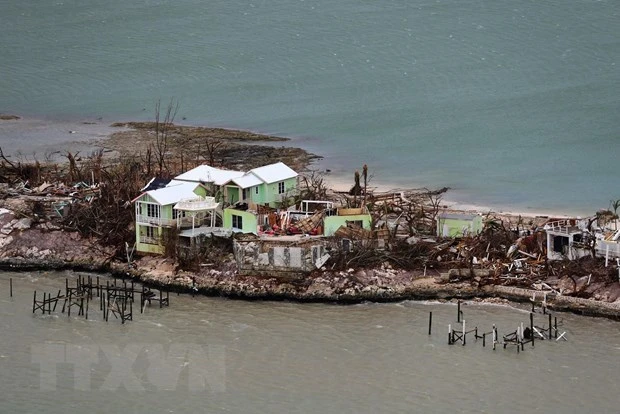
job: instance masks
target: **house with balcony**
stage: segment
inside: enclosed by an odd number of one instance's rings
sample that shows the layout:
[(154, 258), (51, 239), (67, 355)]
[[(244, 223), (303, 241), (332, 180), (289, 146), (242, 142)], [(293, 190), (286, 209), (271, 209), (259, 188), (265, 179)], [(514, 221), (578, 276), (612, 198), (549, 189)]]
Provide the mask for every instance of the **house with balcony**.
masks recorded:
[(160, 254), (164, 252), (164, 241), (167, 233), (174, 229), (179, 229), (179, 236), (192, 237), (205, 232), (208, 228), (215, 229), (219, 203), (216, 202), (214, 197), (206, 197), (207, 190), (202, 184), (172, 180), (164, 187), (145, 191), (133, 200), (135, 211), (136, 251), (144, 253)]
[[(175, 228), (180, 238), (188, 238), (190, 245), (196, 237), (202, 234), (228, 234), (233, 231), (255, 232), (263, 213), (273, 212), (275, 207), (281, 207), (297, 190), (297, 173), (283, 163), (279, 162), (244, 172), (220, 169), (206, 165), (202, 165), (177, 176), (172, 181), (160, 180), (152, 180), (142, 189), (142, 193), (134, 199), (136, 216), (136, 251), (144, 253), (160, 254), (164, 252), (164, 242), (167, 232)], [(222, 206), (231, 206), (223, 210)]]
[[(546, 232), (547, 238), (547, 256), (548, 260), (577, 260), (583, 257), (591, 256), (594, 250), (596, 257), (604, 257), (606, 268), (610, 260), (615, 261), (620, 260), (620, 230), (607, 228), (603, 226), (599, 227), (600, 222), (590, 220), (590, 218), (581, 219), (573, 218), (565, 219), (553, 219), (548, 221), (543, 228)], [(588, 221), (593, 221), (590, 225)], [(620, 266), (620, 262), (616, 263)]]

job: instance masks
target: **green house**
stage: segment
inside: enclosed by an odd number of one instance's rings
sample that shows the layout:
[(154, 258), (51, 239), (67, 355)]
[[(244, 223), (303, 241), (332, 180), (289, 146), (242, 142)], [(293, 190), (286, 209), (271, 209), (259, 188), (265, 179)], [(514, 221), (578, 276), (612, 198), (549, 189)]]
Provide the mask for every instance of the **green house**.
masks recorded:
[[(237, 231), (257, 233), (259, 219), (265, 218), (256, 214), (258, 210), (278, 208), (284, 206), (292, 196), (296, 194), (298, 188), (297, 173), (283, 163), (279, 162), (244, 172), (220, 169), (206, 165), (201, 165), (178, 176), (167, 184), (164, 182), (157, 186), (151, 186), (153, 180), (143, 189), (143, 193), (134, 199), (136, 216), (135, 226), (136, 236), (136, 251), (144, 253), (160, 254), (164, 252), (165, 234), (175, 227), (180, 237), (190, 237), (190, 244), (196, 235)], [(214, 228), (220, 214), (222, 227)], [(222, 211), (221, 206), (231, 206)]]
[(166, 187), (144, 192), (134, 199), (136, 219), (135, 223), (136, 239), (136, 251), (144, 253), (160, 254), (164, 252), (163, 242), (167, 232), (174, 228), (180, 229), (191, 227), (192, 229), (207, 224), (214, 225), (215, 211), (218, 206), (213, 197), (205, 197), (206, 189), (200, 184), (175, 181), (171, 181)]
[(436, 218), (437, 230), (437, 235), (441, 237), (461, 237), (475, 235), (481, 232), (483, 227), (482, 217), (478, 215), (444, 213), (440, 213)]

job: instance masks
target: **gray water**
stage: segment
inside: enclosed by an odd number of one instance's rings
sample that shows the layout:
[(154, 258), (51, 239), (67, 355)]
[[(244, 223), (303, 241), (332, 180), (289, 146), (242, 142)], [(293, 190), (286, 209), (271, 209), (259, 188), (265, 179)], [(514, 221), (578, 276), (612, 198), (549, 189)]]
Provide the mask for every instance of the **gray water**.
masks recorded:
[(609, 206), (609, 200), (620, 197), (616, 183), (620, 102), (618, 1), (562, 0), (442, 0), (340, 1), (316, 0), (232, 1), (165, 0), (49, 1), (1, 1), (0, 30), (3, 46), (0, 55), (0, 111), (25, 115), (30, 123), (42, 121), (51, 127), (45, 137), (32, 131), (27, 122), (0, 122), (0, 142), (6, 151), (27, 153), (51, 143), (63, 148), (80, 137), (87, 141), (97, 134), (84, 127), (83, 120), (105, 126), (117, 120), (152, 120), (155, 101), (176, 97), (182, 105), (177, 120), (187, 124), (233, 127), (293, 137), (295, 143), (326, 157), (318, 168), (329, 168), (336, 177), (349, 177), (366, 162), (376, 184), (406, 186), (451, 186), (451, 199), (478, 205), (530, 211), (551, 210), (583, 214)]
[[(568, 314), (557, 314), (568, 341), (539, 341), (518, 354), (514, 348), (493, 350), (470, 338), (466, 346), (447, 344), (447, 324), (456, 324), (456, 305), (450, 304), (410, 302), (345, 306), (280, 302), (246, 302), (215, 298), (172, 295), (170, 308), (148, 307), (143, 315), (136, 311), (134, 320), (122, 325), (118, 320), (102, 321), (97, 299), (91, 303), (88, 320), (74, 314), (32, 315), (33, 290), (54, 292), (64, 287), (64, 277), (76, 280), (73, 273), (4, 273), (0, 277), (0, 412), (44, 412), (48, 413), (99, 412), (262, 412), (266, 413), (413, 412), (478, 412), (603, 413), (618, 412), (620, 333), (617, 322)], [(528, 311), (508, 307), (470, 304), (462, 306), (469, 328), (476, 326), (485, 331), (496, 323), (501, 335), (528, 321)], [(433, 311), (433, 334), (428, 336), (428, 312)], [(13, 278), (14, 298), (8, 297), (9, 276)], [(535, 324), (544, 325), (547, 318), (537, 314)], [(51, 365), (56, 368), (55, 375), (49, 375)]]

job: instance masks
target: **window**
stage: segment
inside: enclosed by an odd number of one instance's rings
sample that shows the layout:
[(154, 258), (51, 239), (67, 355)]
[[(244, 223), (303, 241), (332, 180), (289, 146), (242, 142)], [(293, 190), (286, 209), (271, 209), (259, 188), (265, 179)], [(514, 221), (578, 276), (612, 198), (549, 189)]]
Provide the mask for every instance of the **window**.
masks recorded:
[(278, 194), (283, 194), (285, 191), (285, 183), (283, 182), (279, 182), (278, 185)]
[(243, 189), (242, 192), (242, 198), (243, 200), (247, 200), (247, 199), (249, 195), (248, 193), (249, 193), (247, 189)]
[(147, 204), (147, 215), (148, 217), (152, 217), (159, 218), (160, 216), (160, 206), (155, 204)]
[(242, 216), (234, 215), (233, 213), (232, 218), (232, 227), (237, 229), (241, 229), (243, 228), (242, 223)]
[(186, 217), (186, 211), (182, 210), (179, 210), (173, 209), (173, 219), (177, 219), (179, 217), (184, 218), (182, 217)]

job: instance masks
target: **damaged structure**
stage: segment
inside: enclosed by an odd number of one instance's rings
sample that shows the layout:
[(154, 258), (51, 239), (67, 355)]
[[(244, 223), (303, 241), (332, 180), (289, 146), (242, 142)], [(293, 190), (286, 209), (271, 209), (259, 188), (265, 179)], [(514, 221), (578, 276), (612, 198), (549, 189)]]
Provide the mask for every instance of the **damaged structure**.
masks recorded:
[(546, 232), (547, 238), (547, 258), (550, 260), (577, 260), (583, 257), (594, 256), (605, 257), (608, 262), (608, 259), (620, 259), (620, 230), (610, 228), (605, 226), (606, 223), (600, 223), (595, 217), (582, 219), (575, 218), (571, 219), (551, 220), (545, 224), (543, 228)]
[(135, 205), (136, 251), (143, 253), (162, 254), (164, 250), (164, 238), (174, 229), (178, 230), (180, 237), (189, 238), (190, 245), (193, 237), (203, 234), (229, 235), (234, 231), (257, 232), (257, 212), (265, 210), (269, 211), (282, 204), (297, 191), (297, 173), (281, 162), (243, 172), (220, 169), (206, 165), (202, 165), (177, 176), (172, 180), (152, 180), (142, 189), (142, 193), (132, 201)]
[(275, 277), (289, 279), (297, 279), (314, 270), (322, 267), (330, 256), (323, 241), (319, 238), (308, 238), (301, 236), (286, 236), (274, 237), (267, 239), (252, 235), (245, 234), (237, 237), (234, 242), (234, 254), (239, 274), (244, 275)]

